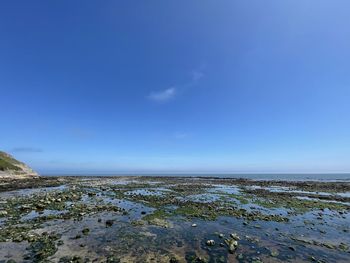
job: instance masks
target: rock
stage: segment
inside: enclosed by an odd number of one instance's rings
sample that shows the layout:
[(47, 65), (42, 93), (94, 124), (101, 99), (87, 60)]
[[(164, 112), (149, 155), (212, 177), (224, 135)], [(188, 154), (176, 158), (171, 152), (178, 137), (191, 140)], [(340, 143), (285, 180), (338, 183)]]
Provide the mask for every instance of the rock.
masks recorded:
[(295, 247), (291, 246), (289, 246), (289, 249), (293, 251), (296, 251)]
[(22, 242), (23, 240), (23, 238), (20, 234), (19, 236), (15, 236), (12, 240), (14, 242)]
[(240, 240), (240, 238), (237, 233), (231, 233), (230, 236), (235, 240)]
[(153, 219), (148, 221), (149, 224), (161, 227), (168, 228), (172, 228), (173, 226), (173, 224), (172, 223), (165, 220), (166, 219), (155, 218)]
[(344, 251), (346, 251), (350, 248), (344, 243), (340, 243), (338, 247), (340, 247), (338, 248)]
[(89, 228), (84, 228), (82, 231), (82, 232), (84, 235), (88, 235), (90, 231)]
[(31, 208), (31, 206), (26, 204), (22, 205), (18, 208), (23, 211), (26, 210), (30, 210)]
[(120, 259), (116, 257), (112, 256), (110, 256), (109, 258), (108, 256), (106, 263), (120, 263)]
[(316, 261), (316, 258), (314, 256), (310, 256), (310, 260), (312, 261)]
[(238, 245), (238, 244), (237, 240), (231, 239), (226, 239), (225, 242), (228, 247), (228, 249), (230, 253), (234, 253), (234, 252), (236, 249)]
[(213, 240), (207, 240), (206, 243), (208, 246), (214, 246), (215, 245), (215, 241)]
[(8, 214), (7, 211), (3, 210), (0, 210), (0, 217), (5, 216)]
[(78, 256), (74, 256), (67, 262), (76, 263), (83, 263), (84, 262), (82, 258)]
[(114, 221), (112, 220), (106, 220), (105, 225), (106, 223), (106, 227), (111, 227), (113, 225)]
[(276, 251), (271, 251), (270, 255), (273, 257), (276, 257), (280, 254)]
[(335, 249), (335, 246), (331, 244), (327, 243), (326, 243), (323, 245), (327, 248), (331, 249)]
[(263, 263), (259, 257), (254, 257), (251, 262), (254, 263)]
[(195, 262), (202, 263), (207, 263), (207, 260), (201, 257), (197, 256), (194, 261), (191, 262)]
[(41, 210), (45, 209), (45, 205), (41, 203), (39, 203), (36, 205), (36, 209)]

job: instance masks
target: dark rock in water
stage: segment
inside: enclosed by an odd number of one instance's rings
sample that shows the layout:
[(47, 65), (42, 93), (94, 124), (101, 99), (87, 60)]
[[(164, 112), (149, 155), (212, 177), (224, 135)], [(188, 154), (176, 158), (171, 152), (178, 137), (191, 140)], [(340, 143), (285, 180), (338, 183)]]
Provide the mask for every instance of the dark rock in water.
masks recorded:
[(88, 235), (90, 231), (89, 228), (84, 228), (82, 231), (82, 232), (84, 235)]
[(174, 257), (172, 257), (169, 262), (170, 263), (178, 263), (179, 261)]
[(106, 226), (107, 227), (111, 227), (113, 225), (114, 221), (112, 220), (106, 220), (106, 224), (105, 222)]
[(296, 251), (295, 247), (291, 246), (289, 246), (289, 249), (293, 251)]
[(45, 205), (40, 203), (36, 205), (36, 209), (41, 210), (45, 209)]

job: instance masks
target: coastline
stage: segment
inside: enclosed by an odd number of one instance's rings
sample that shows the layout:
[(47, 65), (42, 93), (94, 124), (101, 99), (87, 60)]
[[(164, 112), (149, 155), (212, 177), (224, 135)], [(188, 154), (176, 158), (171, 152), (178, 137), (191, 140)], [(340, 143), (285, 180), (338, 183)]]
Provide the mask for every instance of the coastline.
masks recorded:
[(261, 181), (231, 178), (140, 176), (43, 176), (35, 179), (0, 180), (0, 261), (11, 258), (17, 262), (40, 262), (44, 261), (61, 262), (162, 262), (166, 263), (211, 262), (282, 262), (288, 261), (301, 262), (348, 262), (350, 258), (350, 224), (350, 182), (298, 181)]

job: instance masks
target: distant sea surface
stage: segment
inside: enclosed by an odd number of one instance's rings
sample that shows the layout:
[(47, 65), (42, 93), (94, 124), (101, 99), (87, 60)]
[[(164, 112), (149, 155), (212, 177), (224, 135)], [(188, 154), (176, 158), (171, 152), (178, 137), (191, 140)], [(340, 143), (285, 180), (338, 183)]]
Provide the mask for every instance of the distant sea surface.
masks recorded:
[(153, 176), (176, 177), (204, 177), (227, 178), (242, 178), (254, 180), (276, 180), (299, 181), (350, 181), (350, 173), (344, 173), (312, 174), (300, 174), (302, 173), (294, 174), (279, 174), (275, 173), (267, 174), (269, 173), (257, 174), (247, 174), (243, 173), (241, 174), (237, 173), (233, 174), (222, 174), (218, 173), (208, 174), (195, 173), (191, 174), (181, 173), (182, 174), (157, 173), (151, 174), (153, 173), (142, 174), (144, 173), (127, 173), (105, 174), (88, 174), (81, 173), (77, 174), (47, 174), (47, 176), (109, 176)]

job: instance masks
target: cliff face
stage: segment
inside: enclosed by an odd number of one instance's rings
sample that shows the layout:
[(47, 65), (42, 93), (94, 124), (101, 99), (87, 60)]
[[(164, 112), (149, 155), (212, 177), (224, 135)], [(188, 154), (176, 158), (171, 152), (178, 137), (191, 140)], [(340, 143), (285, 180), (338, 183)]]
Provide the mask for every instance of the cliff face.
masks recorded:
[(0, 178), (9, 178), (13, 179), (30, 178), (35, 178), (39, 176), (39, 175), (28, 166), (25, 164), (17, 160), (10, 155), (4, 152), (0, 151)]

